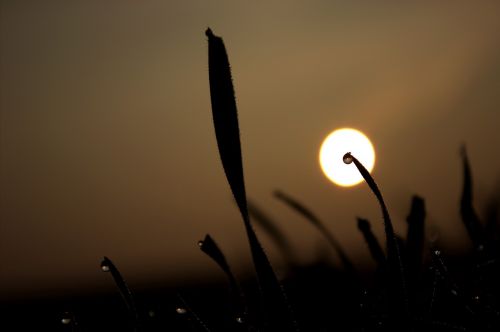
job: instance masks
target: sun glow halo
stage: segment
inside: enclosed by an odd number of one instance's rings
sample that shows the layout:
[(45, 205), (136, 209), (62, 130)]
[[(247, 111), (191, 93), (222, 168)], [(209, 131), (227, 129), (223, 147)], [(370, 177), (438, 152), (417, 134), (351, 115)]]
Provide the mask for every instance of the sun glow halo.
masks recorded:
[(355, 129), (349, 128), (342, 128), (334, 131), (326, 137), (321, 146), (319, 156), (319, 161), (322, 169), (327, 178), (339, 186), (349, 187), (357, 184), (363, 181), (361, 174), (353, 164), (345, 164), (342, 159), (345, 153), (350, 152), (362, 163), (369, 172), (372, 172), (375, 162), (375, 152), (372, 144), (365, 134)]

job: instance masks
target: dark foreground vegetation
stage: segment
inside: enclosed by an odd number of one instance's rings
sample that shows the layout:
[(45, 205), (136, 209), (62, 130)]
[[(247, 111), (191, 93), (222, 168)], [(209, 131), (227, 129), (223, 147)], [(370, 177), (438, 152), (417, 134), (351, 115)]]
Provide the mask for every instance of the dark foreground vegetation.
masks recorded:
[[(455, 257), (439, 246), (439, 241), (428, 241), (425, 235), (425, 199), (413, 196), (407, 219), (408, 227), (405, 236), (396, 235), (380, 189), (361, 163), (347, 151), (343, 161), (351, 167), (356, 167), (380, 205), (381, 220), (358, 219), (358, 228), (377, 267), (372, 271), (362, 270), (352, 264), (348, 253), (341, 247), (328, 227), (309, 208), (284, 191), (275, 191), (275, 197), (295, 211), (322, 234), (340, 259), (339, 267), (319, 260), (306, 266), (298, 266), (288, 254), (290, 249), (286, 239), (279, 230), (259, 209), (248, 202), (246, 196), (236, 104), (227, 54), (222, 39), (215, 36), (209, 28), (206, 33), (209, 46), (209, 77), (213, 120), (221, 161), (232, 193), (239, 209), (248, 240), (257, 279), (236, 280), (222, 250), (208, 234), (199, 244), (200, 250), (216, 263), (227, 277), (226, 284), (202, 284), (176, 289), (159, 289), (154, 292), (133, 293), (112, 261), (105, 257), (100, 265), (107, 277), (113, 278), (121, 295), (58, 300), (26, 304), (12, 304), (2, 309), (5, 324), (14, 326), (11, 330), (122, 331), (394, 331), (500, 331), (500, 282), (498, 202), (493, 200), (485, 219), (481, 221), (473, 206), (471, 170), (465, 148), (461, 150), (463, 169), (463, 186), (460, 207), (461, 221), (457, 221), (456, 227), (465, 227), (470, 240), (472, 251)], [(258, 223), (273, 239), (286, 257), (288, 269), (282, 278), (278, 279), (253, 229), (253, 223)], [(386, 237), (378, 240), (371, 231), (371, 222), (383, 222)]]

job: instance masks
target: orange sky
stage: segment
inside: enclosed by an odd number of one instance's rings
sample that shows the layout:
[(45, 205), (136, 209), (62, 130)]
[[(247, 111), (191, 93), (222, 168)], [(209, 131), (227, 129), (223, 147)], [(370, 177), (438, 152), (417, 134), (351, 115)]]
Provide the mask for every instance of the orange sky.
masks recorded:
[[(315, 210), (358, 262), (366, 261), (367, 252), (356, 229), (355, 216), (370, 218), (378, 235), (383, 236), (378, 207), (367, 187), (339, 188), (328, 182), (318, 166), (318, 152), (322, 139), (337, 127), (348, 126), (364, 131), (373, 141), (378, 155), (374, 175), (384, 193), (397, 230), (403, 235), (411, 194), (417, 193), (427, 198), (429, 222), (439, 228), (441, 239), (450, 245), (464, 238), (464, 229), (457, 216), (461, 182), (459, 145), (466, 141), (474, 173), (476, 201), (479, 210), (494, 191), (499, 189), (500, 147), (500, 3), (492, 1), (375, 2), (290, 1), (285, 7), (281, 1), (197, 1), (28, 1), (2, 2), (0, 26), (0, 149), (0, 297), (51, 292), (78, 292), (86, 287), (111, 288), (111, 283), (100, 274), (99, 263), (103, 254), (113, 258), (133, 287), (202, 275), (223, 277), (215, 265), (199, 251), (196, 242), (209, 232), (222, 247), (238, 274), (248, 268), (250, 259), (242, 222), (230, 194), (217, 152), (210, 107), (205, 29), (209, 26), (224, 38), (231, 62), (238, 105), (248, 196), (277, 220), (295, 246), (302, 262), (310, 261), (326, 244), (313, 228), (271, 196), (279, 187)], [(265, 234), (259, 233), (275, 266), (280, 266), (280, 255)]]

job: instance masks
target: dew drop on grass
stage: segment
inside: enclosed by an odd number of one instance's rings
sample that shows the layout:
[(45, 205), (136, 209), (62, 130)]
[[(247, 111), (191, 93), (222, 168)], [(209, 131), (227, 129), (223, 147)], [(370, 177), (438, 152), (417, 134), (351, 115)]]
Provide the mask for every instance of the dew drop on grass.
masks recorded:
[(110, 270), (109, 266), (107, 265), (102, 265), (101, 268), (102, 271), (105, 272), (109, 272)]
[(350, 152), (346, 153), (343, 157), (343, 162), (346, 164), (351, 164), (353, 161), (353, 157), (352, 157)]
[(177, 308), (176, 309), (176, 313), (179, 314), (183, 314), (187, 313), (187, 310), (185, 308), (179, 307)]
[(65, 312), (62, 319), (61, 318), (61, 323), (65, 325), (67, 325), (71, 323), (72, 321), (71, 316), (70, 318), (70, 314), (69, 312)]

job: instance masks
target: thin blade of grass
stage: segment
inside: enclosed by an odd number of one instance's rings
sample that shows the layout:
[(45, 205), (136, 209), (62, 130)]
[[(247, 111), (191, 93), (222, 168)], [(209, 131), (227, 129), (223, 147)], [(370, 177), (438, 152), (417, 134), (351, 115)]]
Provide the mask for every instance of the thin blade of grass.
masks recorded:
[(391, 219), (383, 197), (376, 183), (368, 171), (357, 158), (349, 152), (343, 156), (344, 162), (348, 164), (353, 162), (360, 173), (378, 200), (382, 212), (385, 232), (386, 236), (387, 256), (389, 275), (389, 294), (392, 299), (389, 304), (392, 310), (391, 314), (394, 321), (398, 325), (402, 324), (407, 325), (409, 320), (409, 307), (406, 283), (407, 285), (404, 267), (402, 261), (400, 247), (394, 231)]
[(485, 205), (484, 212), (485, 220), (484, 233), (488, 241), (488, 247), (492, 248), (492, 252), (498, 252), (498, 246), (500, 235), (499, 228), (500, 230), (500, 190), (497, 192), (487, 200)]
[(470, 166), (465, 146), (464, 144), (461, 149), (461, 154), (463, 166), (463, 186), (460, 205), (460, 214), (468, 234), (476, 250), (483, 248), (484, 243), (483, 238), (483, 232), (481, 223), (473, 206), (472, 177)]
[(412, 289), (412, 298), (415, 297), (416, 287), (420, 279), (422, 264), (424, 244), (425, 234), (425, 219), (426, 213), (424, 200), (418, 196), (413, 196), (409, 215), (406, 219), (408, 225), (406, 241), (406, 257), (409, 288)]
[(222, 38), (216, 36), (212, 33), (211, 29), (207, 29), (206, 34), (208, 38), (209, 66), (209, 81), (213, 120), (219, 153), (225, 173), (234, 197), (244, 219), (248, 217), (246, 194), (244, 180), (239, 127), (235, 96), (228, 57)]
[(292, 247), (284, 234), (280, 228), (276, 224), (263, 210), (259, 208), (256, 204), (249, 201), (248, 204), (249, 213), (251, 217), (251, 219), (265, 231), (277, 246), (281, 252), (284, 259), (288, 267), (294, 266), (294, 255)]
[(112, 261), (108, 257), (104, 257), (101, 263), (101, 267), (102, 271), (106, 272), (110, 272), (115, 282), (130, 314), (132, 318), (135, 325), (134, 328), (135, 331), (139, 331), (140, 327), (140, 321), (139, 316), (135, 302), (132, 293), (121, 274)]
[(384, 268), (386, 264), (386, 258), (382, 248), (376, 237), (373, 233), (371, 229), (371, 225), (369, 221), (365, 219), (357, 217), (357, 222), (358, 228), (362, 234), (368, 246), (371, 255), (375, 262), (378, 264), (379, 268)]
[(278, 190), (274, 192), (275, 197), (279, 199), (305, 218), (307, 220), (326, 238), (328, 242), (333, 248), (337, 253), (346, 271), (348, 271), (355, 274), (355, 270), (354, 266), (340, 244), (337, 240), (324, 224), (311, 210), (301, 203), (295, 199), (281, 191)]
[(248, 239), (264, 303), (266, 307), (267, 321), (271, 330), (297, 330), (297, 325), (291, 313), (291, 309), (281, 286), (261, 245), (251, 225), (248, 211), (244, 181), (237, 110), (228, 57), (222, 38), (215, 36), (211, 30), (207, 29), (209, 61), (209, 80), (213, 119), (219, 153), (227, 179), (242, 216)]
[(209, 234), (207, 234), (203, 240), (198, 242), (201, 251), (203, 252), (216, 262), (219, 267), (223, 270), (227, 277), (230, 285), (231, 307), (235, 321), (239, 324), (247, 326), (249, 322), (248, 311), (243, 293), (223, 253)]

